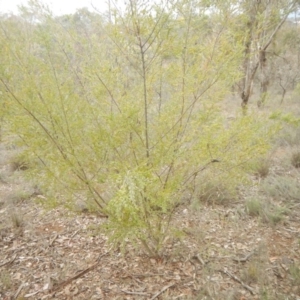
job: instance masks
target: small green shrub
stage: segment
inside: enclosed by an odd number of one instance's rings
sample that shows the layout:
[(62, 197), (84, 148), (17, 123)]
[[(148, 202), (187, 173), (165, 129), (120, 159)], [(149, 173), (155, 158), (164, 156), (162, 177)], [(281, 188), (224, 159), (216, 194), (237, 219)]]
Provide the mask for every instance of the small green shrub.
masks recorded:
[(247, 200), (246, 201), (246, 207), (247, 213), (251, 216), (257, 216), (261, 215), (263, 208), (263, 206), (261, 200), (257, 199), (249, 199)]

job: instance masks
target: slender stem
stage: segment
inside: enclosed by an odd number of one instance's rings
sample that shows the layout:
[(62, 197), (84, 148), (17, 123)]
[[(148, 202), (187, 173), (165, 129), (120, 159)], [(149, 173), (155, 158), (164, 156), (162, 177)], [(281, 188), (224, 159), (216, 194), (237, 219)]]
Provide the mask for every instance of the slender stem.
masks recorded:
[(145, 122), (145, 130), (146, 148), (146, 157), (148, 158), (150, 157), (149, 144), (149, 137), (148, 118), (148, 107), (147, 82), (146, 77), (145, 60), (144, 53), (142, 47), (141, 50), (142, 63), (143, 71), (143, 78), (144, 100), (144, 104)]
[(135, 30), (135, 34), (138, 41), (138, 44), (141, 57), (142, 66), (142, 70), (143, 88), (144, 111), (144, 128), (145, 142), (146, 158), (149, 159), (150, 155), (149, 140), (149, 136), (148, 109), (148, 103), (147, 82), (147, 76), (146, 65), (145, 54), (147, 50), (144, 49), (145, 43), (144, 44), (141, 37), (140, 26), (136, 19), (136, 10), (133, 1), (131, 0), (130, 3), (132, 18), (134, 20)]

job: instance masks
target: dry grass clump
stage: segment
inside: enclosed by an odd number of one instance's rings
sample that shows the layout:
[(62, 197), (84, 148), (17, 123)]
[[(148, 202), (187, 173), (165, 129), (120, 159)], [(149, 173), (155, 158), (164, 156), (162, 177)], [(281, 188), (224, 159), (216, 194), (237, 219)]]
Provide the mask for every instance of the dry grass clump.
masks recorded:
[(196, 197), (199, 202), (211, 205), (226, 205), (231, 202), (232, 202), (233, 196), (228, 189), (221, 184), (219, 184), (215, 182), (211, 182), (204, 184), (200, 187)]
[(296, 151), (298, 152), (294, 152), (292, 155), (291, 160), (291, 164), (296, 168), (300, 168), (300, 151)]
[(246, 200), (246, 209), (247, 213), (251, 216), (257, 216), (261, 215), (261, 214), (263, 210), (263, 204), (261, 200), (260, 199), (252, 198)]
[(288, 210), (284, 207), (278, 206), (274, 204), (271, 203), (271, 202), (261, 198), (249, 198), (251, 199), (247, 199), (245, 204), (247, 213), (251, 216), (254, 217), (260, 217), (260, 218), (264, 223), (268, 223), (272, 225), (275, 225), (280, 222), (283, 221)]
[(31, 198), (33, 192), (23, 189), (25, 190), (17, 190), (10, 194), (7, 198), (7, 203), (10, 204), (18, 204), (23, 202)]
[(263, 222), (268, 223), (272, 225), (275, 225), (281, 222), (285, 219), (285, 215), (287, 214), (287, 209), (283, 207), (273, 205), (265, 209), (262, 213), (261, 218)]
[(21, 150), (15, 149), (10, 156), (8, 160), (9, 164), (9, 168), (11, 172), (20, 171), (24, 171), (29, 169), (30, 167), (31, 162), (28, 161), (28, 158), (26, 158), (24, 152)]
[(254, 175), (255, 175), (260, 178), (265, 178), (269, 175), (271, 164), (269, 159), (260, 159), (252, 164), (252, 168)]
[(283, 128), (281, 132), (277, 138), (277, 144), (280, 146), (299, 146), (300, 144), (300, 127), (287, 126)]
[(24, 171), (28, 169), (29, 167), (28, 163), (24, 161), (20, 160), (15, 159), (17, 160), (12, 160), (10, 163), (10, 169), (12, 172), (17, 171)]
[(5, 184), (7, 183), (7, 176), (3, 173), (5, 172), (0, 172), (0, 183)]
[(9, 213), (9, 215), (12, 225), (15, 229), (19, 229), (19, 228), (23, 227), (24, 223), (24, 220), (23, 215), (15, 210), (11, 210)]
[(261, 184), (261, 188), (260, 186), (262, 192), (276, 200), (287, 201), (285, 202), (296, 200), (296, 201), (300, 201), (300, 187), (299, 182), (295, 178), (288, 176), (271, 176), (273, 177), (269, 177)]
[(255, 261), (250, 261), (247, 265), (245, 269), (243, 270), (241, 278), (242, 278), (243, 282), (249, 285), (255, 283), (261, 282), (261, 281), (264, 276), (263, 271), (259, 262)]

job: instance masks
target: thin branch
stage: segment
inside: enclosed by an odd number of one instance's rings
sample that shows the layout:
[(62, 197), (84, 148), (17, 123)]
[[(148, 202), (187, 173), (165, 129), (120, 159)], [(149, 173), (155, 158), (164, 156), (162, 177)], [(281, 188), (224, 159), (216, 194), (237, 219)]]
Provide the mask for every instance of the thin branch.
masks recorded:
[(150, 300), (154, 300), (155, 299), (163, 293), (168, 289), (174, 286), (176, 284), (174, 283), (172, 284), (171, 284), (167, 286), (166, 286), (160, 291), (153, 296)]
[(237, 277), (229, 272), (230, 271), (224, 270), (219, 270), (220, 272), (225, 274), (233, 279), (239, 283), (247, 290), (253, 295), (257, 294), (256, 293), (254, 289), (247, 285), (241, 280)]
[(295, 7), (297, 1), (293, 1), (293, 2), (288, 10), (288, 11), (282, 19), (281, 21), (274, 30), (266, 44), (264, 45), (263, 49), (264, 51), (267, 50), (267, 49), (271, 43), (274, 37), (279, 30), (282, 26), (286, 20), (288, 16), (292, 11)]
[(255, 251), (253, 251), (251, 252), (242, 258), (233, 258), (234, 261), (239, 262), (246, 262), (249, 258), (255, 254)]
[(134, 292), (128, 291), (121, 289), (119, 290), (126, 294), (131, 295), (133, 295), (146, 296), (146, 297), (150, 295), (148, 293), (138, 292)]
[(54, 138), (46, 127), (30, 110), (23, 105), (21, 101), (12, 91), (7, 84), (1, 77), (0, 80), (3, 84), (9, 93), (12, 97), (24, 110), (40, 127), (57, 148), (60, 153), (65, 160), (69, 161), (66, 155), (63, 150), (61, 144), (60, 146), (55, 138)]
[(111, 91), (102, 79), (98, 74), (99, 73), (95, 73), (96, 76), (101, 83), (104, 87), (108, 93), (110, 95), (111, 99), (118, 109), (120, 113), (121, 112), (122, 112), (112, 93)]
[[(160, 22), (161, 19), (163, 15), (164, 9), (165, 11), (165, 6), (167, 5), (168, 1), (167, 1), (164, 6), (160, 15), (157, 21), (153, 27), (151, 32), (146, 40), (143, 44), (143, 48), (148, 42), (149, 41), (150, 41), (151, 38), (154, 33), (156, 28)], [(149, 42), (148, 46), (149, 47), (146, 47), (145, 51), (147, 51), (151, 46), (155, 40), (158, 35), (158, 34), (163, 27), (163, 26), (167, 21), (164, 23), (162, 23), (160, 30), (159, 29), (153, 38), (151, 42)], [(170, 16), (171, 12), (171, 10), (169, 14)]]

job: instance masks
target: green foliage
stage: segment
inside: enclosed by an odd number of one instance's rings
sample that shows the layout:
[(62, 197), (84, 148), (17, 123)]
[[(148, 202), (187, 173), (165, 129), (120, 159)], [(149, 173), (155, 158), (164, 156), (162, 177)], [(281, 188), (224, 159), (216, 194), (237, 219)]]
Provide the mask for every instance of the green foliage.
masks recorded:
[(110, 230), (111, 240), (121, 242), (123, 247), (126, 241), (141, 241), (149, 254), (154, 255), (161, 250), (164, 241), (167, 237), (171, 211), (176, 203), (175, 197), (174, 193), (172, 188), (164, 189), (160, 187), (159, 179), (145, 168), (144, 170), (133, 170), (119, 176), (118, 183), (119, 189), (114, 197), (108, 204), (107, 210), (110, 217), (110, 221), (106, 228)]
[[(5, 57), (1, 56), (1, 89), (7, 96), (6, 130), (11, 133), (17, 146), (22, 147), (24, 156), (31, 166), (26, 172), (55, 205), (62, 204), (73, 209), (76, 200), (84, 201), (91, 208), (109, 217), (105, 228), (113, 244), (125, 246), (127, 242), (143, 246), (150, 255), (160, 255), (167, 239), (179, 233), (172, 226), (172, 217), (184, 194), (189, 190), (192, 194), (209, 184), (225, 188), (233, 196), (238, 185), (247, 181), (246, 173), (251, 159), (264, 155), (269, 148), (269, 139), (279, 129), (272, 122), (254, 115), (241, 116), (227, 128), (219, 106), (220, 102), (240, 75), (238, 69), (241, 60), (243, 46), (232, 42), (234, 38), (229, 30), (207, 31), (208, 26), (206, 9), (199, 4), (198, 15), (192, 12), (192, 2), (187, 2), (189, 6), (177, 4), (166, 10), (159, 6), (137, 1), (128, 6), (122, 16), (116, 15), (111, 23), (99, 23), (93, 15), (84, 14), (85, 30), (79, 30), (78, 18), (55, 19), (50, 13), (37, 6), (39, 22), (5, 20), (0, 30), (0, 41), (6, 50)], [(180, 18), (174, 18), (172, 13), (177, 13)]]
[(292, 113), (288, 113), (284, 114), (280, 111), (276, 111), (271, 114), (270, 119), (277, 120), (281, 121), (283, 124), (288, 124), (296, 127), (300, 126), (300, 118), (298, 118), (294, 115)]
[[(279, 128), (277, 125), (266, 123), (264, 118), (252, 115), (250, 115), (239, 118), (231, 124), (231, 128), (220, 130), (212, 140), (205, 138), (208, 142), (206, 151), (208, 151), (211, 158), (217, 158), (218, 162), (206, 166), (209, 168), (200, 169), (198, 178), (196, 180), (196, 186), (201, 188), (206, 185), (213, 186), (218, 186), (222, 191), (219, 195), (226, 195), (226, 198), (234, 198), (236, 191), (236, 187), (240, 184), (247, 184), (249, 179), (246, 173), (253, 172), (253, 157), (260, 161), (265, 153), (270, 149), (269, 138), (275, 134)], [(212, 141), (211, 147), (209, 142)]]

